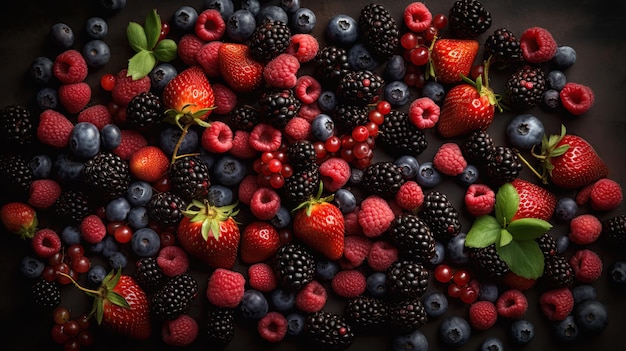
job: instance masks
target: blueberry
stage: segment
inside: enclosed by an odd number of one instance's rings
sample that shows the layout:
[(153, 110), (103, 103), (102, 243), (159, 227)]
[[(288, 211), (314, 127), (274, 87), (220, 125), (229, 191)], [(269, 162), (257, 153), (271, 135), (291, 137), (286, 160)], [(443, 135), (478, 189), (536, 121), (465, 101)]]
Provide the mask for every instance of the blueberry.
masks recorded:
[(337, 14), (328, 20), (325, 30), (325, 34), (330, 41), (340, 46), (350, 46), (357, 40), (359, 32), (358, 31), (358, 23), (354, 18), (346, 14)]
[(247, 320), (258, 320), (267, 314), (269, 309), (268, 302), (265, 296), (260, 291), (253, 289), (249, 289), (245, 291), (241, 303), (240, 301), (239, 309), (243, 318)]
[(386, 63), (383, 73), (383, 77), (388, 81), (395, 81), (404, 79), (406, 73), (407, 67), (407, 63), (405, 59), (401, 55), (395, 54), (397, 55), (392, 55)]
[(373, 70), (380, 64), (373, 55), (363, 43), (356, 43), (352, 45), (348, 51), (348, 61), (350, 65), (353, 70)]
[(121, 129), (114, 123), (104, 125), (100, 131), (101, 144), (101, 148), (107, 150), (112, 150), (118, 147), (121, 143), (122, 136)]
[(612, 262), (608, 268), (608, 277), (610, 286), (618, 290), (626, 290), (626, 261), (619, 260)]
[(127, 216), (127, 221), (129, 226), (133, 229), (138, 229), (147, 227), (150, 221), (150, 218), (148, 214), (147, 208), (143, 206), (137, 206), (131, 208)]
[(478, 298), (481, 300), (485, 301), (496, 302), (498, 297), (499, 297), (499, 292), (498, 285), (494, 283), (488, 282), (484, 282), (480, 284), (479, 294)]
[(24, 277), (29, 278), (35, 278), (40, 277), (46, 265), (46, 263), (40, 259), (33, 256), (28, 255), (23, 257), (20, 261), (20, 265), (19, 266), (20, 272)]
[(226, 34), (235, 42), (242, 43), (249, 39), (253, 33), (256, 27), (256, 20), (254, 14), (247, 10), (239, 9), (232, 14), (226, 21)]
[(574, 198), (568, 197), (564, 197), (558, 200), (555, 208), (554, 217), (559, 220), (565, 222), (569, 221), (575, 217), (578, 210), (578, 206)]
[(521, 150), (530, 150), (533, 146), (541, 144), (542, 139), (545, 133), (545, 129), (543, 124), (539, 118), (532, 114), (521, 114), (516, 116), (507, 123), (506, 130), (507, 140), (512, 146)]
[(56, 89), (49, 87), (45, 87), (41, 89), (36, 93), (36, 102), (38, 107), (42, 110), (51, 109), (55, 109), (59, 107), (59, 102), (58, 93)]
[(208, 151), (204, 148), (201, 148), (198, 156), (201, 160), (205, 162), (208, 168), (211, 169), (215, 163), (216, 157), (217, 154), (212, 153)]
[(287, 290), (279, 288), (274, 290), (270, 294), (270, 300), (274, 309), (280, 312), (285, 312), (290, 310), (294, 308), (296, 295), (294, 291)]
[(281, 0), (280, 3), (280, 7), (288, 13), (292, 14), (293, 13), (299, 9), (300, 9), (300, 1), (298, 0)]
[(267, 20), (275, 21), (279, 21), (285, 23), (289, 23), (289, 15), (280, 6), (276, 5), (265, 5), (261, 7), (261, 8), (257, 16), (257, 24), (261, 24)]
[(62, 181), (82, 181), (82, 171), (84, 167), (84, 162), (75, 159), (67, 154), (63, 153), (58, 155), (55, 161), (53, 166), (54, 172), (58, 178)]
[(291, 15), (291, 23), (294, 33), (298, 33), (307, 34), (312, 33), (317, 23), (316, 16), (313, 10), (308, 8), (302, 7), (297, 10)]
[(541, 105), (545, 110), (550, 111), (555, 111), (561, 106), (560, 97), (559, 91), (558, 91), (554, 89), (547, 89), (543, 94), (543, 98), (541, 104)]
[(387, 287), (386, 283), (387, 277), (384, 272), (374, 272), (367, 276), (366, 281), (366, 290), (372, 297), (380, 298), (384, 297), (387, 291)]
[(131, 205), (128, 200), (124, 197), (119, 197), (114, 199), (113, 199), (108, 202), (105, 207), (105, 215), (107, 220), (111, 222), (120, 222), (125, 220), (131, 208)]
[(427, 188), (432, 188), (438, 185), (442, 181), (442, 177), (440, 173), (435, 169), (432, 162), (425, 162), (420, 164), (416, 178), (416, 182), (421, 186)]
[(448, 300), (445, 294), (439, 291), (434, 291), (424, 296), (423, 301), (423, 305), (426, 313), (429, 319), (439, 317), (446, 313), (448, 309)]
[(504, 347), (503, 343), (499, 338), (495, 337), (488, 337), (482, 342), (480, 347), (480, 351), (504, 351)]
[(575, 306), (573, 314), (576, 322), (581, 332), (591, 334), (595, 334), (600, 332), (606, 328), (608, 324), (608, 312), (604, 304), (597, 300), (586, 300)]
[(439, 327), (439, 332), (440, 338), (443, 344), (450, 347), (459, 347), (467, 343), (470, 337), (471, 333), (471, 329), (469, 323), (464, 319), (458, 316), (449, 316), (443, 320)]
[[(159, 135), (159, 144), (162, 150), (170, 157), (173, 153), (176, 145), (182, 134), (182, 132), (177, 126), (169, 126), (162, 131)], [(199, 145), (199, 134), (196, 129), (192, 129), (190, 128), (184, 137), (177, 154), (187, 154), (192, 153), (198, 149)]]
[(362, 169), (356, 168), (351, 168), (350, 178), (349, 178), (348, 182), (352, 185), (357, 185), (361, 183), (363, 179), (364, 172)]
[(233, 186), (238, 185), (245, 176), (246, 176), (247, 172), (246, 166), (243, 161), (235, 157), (228, 155), (224, 155), (215, 162), (213, 169), (213, 178), (218, 183), (225, 186)]
[(416, 157), (409, 155), (402, 155), (395, 159), (394, 162), (395, 165), (400, 167), (402, 175), (405, 179), (411, 179), (415, 178), (418, 172), (419, 167), (419, 163)]
[(220, 207), (232, 204), (234, 200), (234, 195), (232, 190), (228, 187), (222, 185), (216, 184), (212, 184), (208, 189), (207, 199), (212, 206)]
[(43, 56), (39, 56), (34, 59), (31, 64), (29, 72), (30, 76), (35, 82), (40, 84), (45, 85), (49, 83), (53, 76), (53, 62), (50, 58)]
[(584, 284), (573, 287), (571, 290), (573, 297), (575, 306), (587, 300), (595, 300), (597, 297), (597, 292), (594, 286), (589, 284)]
[(479, 171), (477, 167), (473, 165), (469, 164), (468, 164), (458, 176), (457, 174), (457, 179), (460, 184), (465, 187), (469, 187), (471, 185), (475, 183), (479, 180)]
[(119, 10), (123, 9), (126, 5), (126, 0), (100, 0), (101, 3), (104, 8), (110, 10)]
[(559, 91), (564, 87), (567, 81), (566, 76), (562, 71), (558, 70), (551, 70), (546, 77), (548, 85), (548, 88), (553, 89)]
[(435, 246), (435, 254), (431, 258), (428, 263), (433, 266), (435, 266), (441, 263), (442, 263), (445, 258), (445, 248), (444, 244), (438, 241), (436, 241)]
[(126, 197), (129, 202), (132, 206), (144, 206), (148, 204), (153, 194), (153, 190), (151, 184), (147, 182), (143, 181), (134, 181), (130, 183), (127, 189)]
[(82, 159), (89, 159), (96, 155), (100, 150), (100, 133), (98, 128), (93, 124), (89, 122), (77, 122), (74, 126), (70, 135), (69, 144), (69, 148), (73, 155)]
[(515, 344), (522, 345), (527, 344), (534, 338), (535, 332), (534, 324), (527, 320), (523, 319), (515, 320), (510, 327), (510, 333), (512, 340)]
[(389, 102), (393, 107), (400, 107), (406, 105), (408, 102), (410, 97), (410, 93), (408, 85), (402, 80), (392, 81), (385, 85), (383, 91), (383, 95), (385, 100)]
[(101, 241), (102, 245), (102, 246), (100, 250), (101, 255), (107, 258), (111, 257), (114, 254), (119, 252), (119, 246), (113, 236), (107, 236)]
[(74, 32), (70, 26), (64, 23), (59, 22), (54, 24), (51, 29), (51, 37), (54, 44), (64, 49), (68, 49), (74, 44), (75, 38)]
[(99, 287), (107, 274), (107, 273), (106, 269), (101, 265), (97, 264), (91, 267), (87, 273), (87, 280), (90, 286), (93, 287)]
[(468, 249), (465, 244), (466, 233), (460, 233), (448, 241), (446, 248), (447, 257), (450, 262), (455, 265), (464, 265), (468, 263), (470, 258)]
[(282, 205), (277, 213), (277, 214), (272, 217), (269, 221), (275, 228), (279, 229), (287, 227), (291, 222), (291, 215), (290, 210), (283, 206)]
[(85, 60), (89, 67), (95, 67), (93, 68), (101, 67), (105, 65), (110, 61), (111, 55), (110, 47), (103, 40), (97, 39), (93, 39), (84, 44), (82, 51), (82, 54)]
[(44, 178), (48, 178), (52, 171), (53, 162), (50, 156), (43, 154), (39, 154), (32, 157), (28, 164), (29, 167), (32, 173), (34, 178), (40, 179)]
[(234, 10), (234, 5), (232, 0), (205, 0), (205, 4), (204, 9), (215, 9), (219, 11), (223, 19), (225, 20), (233, 14)]
[(311, 134), (316, 140), (320, 141), (324, 141), (326, 140), (335, 134), (335, 125), (333, 120), (329, 114), (321, 113), (312, 120), (311, 125)]
[(172, 26), (180, 31), (184, 33), (190, 32), (194, 32), (196, 23), (198, 18), (198, 12), (193, 6), (183, 5), (176, 10), (173, 15), (172, 22)]
[(118, 269), (122, 268), (122, 269), (126, 267), (128, 263), (128, 260), (126, 256), (123, 252), (118, 251), (118, 252), (113, 253), (112, 255), (108, 257), (108, 261), (110, 265), (113, 269)]
[(158, 64), (153, 68), (149, 74), (149, 77), (151, 81), (151, 88), (155, 91), (159, 92), (163, 90), (168, 83), (178, 74), (176, 67), (170, 63), (163, 62)]
[(570, 242), (569, 236), (567, 235), (560, 235), (556, 240), (557, 248), (557, 252), (558, 254), (562, 254), (568, 249)]
[(334, 261), (326, 259), (320, 259), (316, 261), (315, 268), (315, 276), (322, 280), (330, 280), (336, 275), (339, 270), (338, 264)]
[(556, 340), (567, 343), (575, 341), (578, 337), (579, 333), (579, 329), (576, 323), (573, 315), (568, 315), (562, 320), (556, 322), (553, 327), (554, 335)]
[(245, 0), (241, 2), (240, 8), (246, 10), (250, 11), (253, 15), (257, 16), (260, 11), (261, 5), (259, 0)]
[(303, 332), (306, 319), (305, 316), (297, 312), (288, 314), (286, 317), (288, 330), (287, 328), (287, 335), (292, 336), (298, 336)]
[(148, 257), (153, 256), (157, 254), (160, 248), (160, 237), (157, 232), (150, 228), (140, 228), (133, 233), (131, 240), (131, 248), (135, 254), (141, 257)]
[(108, 33), (108, 23), (103, 18), (95, 16), (96, 17), (90, 17), (86, 22), (86, 32), (89, 37), (93, 39), (103, 39)]
[(425, 351), (429, 350), (428, 340), (424, 334), (419, 330), (415, 330), (407, 334), (397, 335), (393, 335), (391, 342), (393, 351)]
[(333, 201), (337, 206), (340, 210), (344, 214), (353, 212), (355, 210), (357, 203), (355, 195), (349, 190), (345, 188), (341, 188), (335, 192)]
[(79, 244), (81, 241), (81, 234), (80, 230), (77, 226), (71, 225), (69, 225), (64, 227), (61, 231), (60, 235), (63, 243), (65, 243), (67, 246), (75, 244)]
[(442, 103), (446, 94), (445, 87), (440, 83), (435, 81), (429, 80), (424, 85), (422, 89), (422, 96), (427, 97), (434, 101), (434, 102), (439, 104)]
[(550, 62), (556, 69), (564, 70), (572, 66), (576, 62), (577, 56), (575, 49), (569, 46), (564, 45), (557, 47), (556, 52), (552, 58)]
[(333, 91), (329, 90), (326, 90), (322, 91), (317, 101), (321, 111), (329, 113), (333, 111), (335, 108), (337, 104), (337, 100), (336, 95)]

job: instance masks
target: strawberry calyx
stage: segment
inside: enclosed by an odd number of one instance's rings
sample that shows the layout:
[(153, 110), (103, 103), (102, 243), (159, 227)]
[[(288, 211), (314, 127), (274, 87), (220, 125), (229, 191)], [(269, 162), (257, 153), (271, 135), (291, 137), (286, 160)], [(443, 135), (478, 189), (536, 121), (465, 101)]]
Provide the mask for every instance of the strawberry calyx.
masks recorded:
[(240, 210), (235, 210), (235, 209), (239, 202), (230, 205), (219, 207), (209, 205), (207, 200), (201, 201), (194, 199), (182, 213), (190, 219), (190, 222), (202, 222), (201, 227), (201, 234), (204, 240), (208, 240), (211, 234), (215, 240), (219, 240), (221, 232), (221, 224), (230, 218), (236, 216)]
[(323, 188), (323, 184), (321, 181), (317, 193), (315, 196), (311, 196), (308, 200), (301, 203), (292, 210), (292, 213), (304, 208), (307, 216), (310, 216), (314, 207), (324, 203), (328, 203), (334, 199), (334, 194), (329, 195), (322, 198)]
[(482, 74), (477, 77), (475, 81), (468, 77), (460, 73), (462, 81), (476, 88), (478, 95), (482, 97), (486, 96), (489, 102), (489, 104), (495, 106), (499, 112), (503, 112), (503, 106), (501, 103), (502, 97), (500, 94), (496, 94), (489, 86), (489, 68), (491, 61), (491, 56), (486, 60), (484, 62), (484, 69)]
[(538, 155), (535, 151), (533, 146), (531, 150), (532, 155), (541, 162), (541, 174), (530, 167), (537, 176), (542, 180), (544, 184), (547, 184), (550, 177), (551, 177), (554, 166), (551, 161), (554, 157), (562, 156), (569, 148), (571, 146), (568, 144), (559, 145), (566, 134), (566, 129), (564, 125), (561, 125), (561, 129), (560, 134), (555, 134), (548, 137), (545, 133), (542, 139), (541, 151)]
[(216, 105), (208, 108), (204, 108), (193, 111), (193, 109), (196, 105), (191, 103), (183, 106), (180, 111), (173, 109), (169, 109), (165, 111), (165, 117), (163, 121), (168, 123), (177, 125), (181, 130), (184, 129), (183, 125), (188, 125), (193, 124), (198, 125), (205, 128), (210, 127), (210, 123), (205, 120), (209, 111), (216, 109)]

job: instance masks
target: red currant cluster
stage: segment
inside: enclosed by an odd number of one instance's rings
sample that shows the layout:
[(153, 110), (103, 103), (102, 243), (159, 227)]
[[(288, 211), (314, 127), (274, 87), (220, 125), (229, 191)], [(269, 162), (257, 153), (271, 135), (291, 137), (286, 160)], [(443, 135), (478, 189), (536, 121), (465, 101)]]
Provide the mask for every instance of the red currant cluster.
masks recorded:
[(53, 312), (53, 316), (54, 324), (51, 331), (51, 336), (54, 342), (63, 346), (64, 351), (75, 351), (80, 350), (81, 347), (87, 347), (92, 345), (94, 341), (94, 334), (89, 330), (90, 322), (90, 316), (85, 313), (79, 315), (76, 319), (72, 319), (70, 311), (68, 308), (59, 306)]
[(71, 283), (71, 279), (64, 275), (58, 273), (63, 273), (71, 277), (75, 280), (78, 280), (78, 274), (85, 273), (91, 268), (91, 261), (85, 254), (85, 248), (80, 244), (74, 244), (69, 246), (68, 246), (65, 252), (61, 251), (48, 258), (47, 264), (42, 274), (44, 279), (51, 282), (55, 280), (62, 285), (66, 285)]
[(434, 276), (437, 281), (448, 285), (447, 293), (449, 297), (458, 298), (463, 302), (467, 304), (471, 304), (477, 300), (479, 293), (479, 285), (477, 281), (471, 278), (470, 271), (463, 269), (458, 269), (456, 270), (445, 264), (439, 264), (434, 271)]
[(421, 88), (426, 81), (424, 68), (430, 60), (432, 45), (439, 34), (440, 30), (444, 29), (448, 23), (447, 17), (443, 14), (438, 14), (433, 17), (431, 24), (423, 32), (417, 33), (412, 31), (408, 31), (401, 36), (400, 43), (403, 49), (403, 57), (408, 64), (404, 80), (407, 85)]
[(260, 186), (270, 186), (275, 189), (281, 188), (285, 182), (285, 178), (289, 178), (293, 173), (293, 168), (288, 162), (286, 152), (286, 146), (284, 143), (277, 151), (273, 152), (268, 151), (262, 153), (260, 157), (253, 162), (253, 169), (257, 174), (257, 181)]

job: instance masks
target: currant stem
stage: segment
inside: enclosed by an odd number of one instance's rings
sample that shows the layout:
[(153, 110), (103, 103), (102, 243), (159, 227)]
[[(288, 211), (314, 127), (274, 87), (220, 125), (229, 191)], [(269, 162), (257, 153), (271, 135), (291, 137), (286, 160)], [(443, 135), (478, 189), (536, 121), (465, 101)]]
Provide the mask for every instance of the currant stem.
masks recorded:
[(56, 272), (56, 273), (65, 277), (69, 279), (78, 289), (87, 293), (91, 293), (96, 295), (100, 295), (101, 293), (100, 291), (89, 289), (82, 286), (69, 275), (65, 273), (61, 272)]

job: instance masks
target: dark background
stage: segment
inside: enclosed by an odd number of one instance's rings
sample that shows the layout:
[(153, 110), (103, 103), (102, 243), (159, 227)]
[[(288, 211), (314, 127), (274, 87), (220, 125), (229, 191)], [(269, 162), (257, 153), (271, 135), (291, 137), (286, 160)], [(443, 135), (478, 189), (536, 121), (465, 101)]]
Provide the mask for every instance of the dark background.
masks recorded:
[[(626, 185), (626, 175), (624, 139), (626, 135), (626, 67), (623, 62), (626, 55), (626, 1), (579, 1), (557, 0), (508, 1), (484, 0), (484, 5), (492, 12), (493, 24), (489, 31), (477, 38), (482, 44), (489, 33), (499, 27), (507, 27), (519, 37), (526, 28), (538, 26), (548, 29), (559, 45), (570, 45), (577, 51), (577, 63), (566, 71), (568, 80), (590, 86), (595, 92), (595, 104), (589, 112), (577, 117), (567, 117), (543, 111), (537, 107), (529, 111), (541, 117), (549, 134), (558, 133), (560, 123), (566, 124), (569, 133), (581, 135), (592, 144), (610, 168), (609, 178)], [(106, 101), (106, 96), (97, 83), (102, 74), (119, 72), (133, 53), (126, 42), (125, 28), (129, 21), (143, 22), (149, 10), (156, 9), (164, 20), (168, 20), (177, 8), (188, 4), (200, 11), (204, 8), (204, 1), (146, 1), (130, 0), (121, 12), (103, 13), (98, 0), (80, 1), (18, 1), (12, 3), (13, 10), (0, 11), (0, 108), (16, 103), (28, 106), (34, 111), (33, 99), (36, 91), (27, 78), (27, 70), (34, 57), (44, 55), (53, 58), (55, 53), (47, 43), (49, 31), (54, 23), (63, 22), (71, 26), (78, 36), (74, 48), (79, 49), (85, 41), (84, 28), (85, 20), (94, 15), (106, 18), (109, 24), (109, 33), (105, 39), (111, 49), (113, 59), (105, 67), (91, 70), (87, 80), (94, 90), (94, 102)], [(32, 308), (28, 295), (29, 283), (18, 273), (18, 261), (29, 250), (28, 245), (3, 230), (0, 248), (0, 312), (3, 350), (62, 349), (50, 341), (51, 317)], [(581, 338), (571, 345), (557, 344), (551, 335), (550, 324), (543, 316), (538, 305), (539, 287), (526, 292), (530, 303), (526, 317), (534, 323), (536, 336), (532, 342), (523, 348), (545, 350), (566, 348), (572, 350), (607, 349), (624, 350), (623, 333), (626, 320), (626, 302), (624, 295), (608, 288), (606, 273), (593, 284), (598, 290), (598, 298), (609, 309), (609, 326), (601, 335), (591, 338)], [(301, 0), (301, 6), (313, 9), (317, 16), (316, 37), (323, 42), (323, 29), (328, 19), (336, 14), (346, 14), (358, 18), (359, 10), (369, 2), (356, 0), (328, 1)], [(235, 338), (226, 349), (290, 350), (301, 349), (303, 345), (291, 339), (272, 346), (262, 341), (251, 327), (238, 325)], [(156, 327), (151, 341), (138, 343), (99, 333), (97, 343), (91, 349), (151, 350), (163, 345)], [(522, 349), (511, 344), (507, 334), (509, 322), (500, 320), (496, 326), (484, 332), (473, 332), (471, 341), (461, 349), (476, 350), (487, 336), (499, 336), (506, 344), (506, 349)], [(365, 336), (358, 336), (350, 350), (389, 350), (389, 340), (381, 333)], [(71, 306), (74, 315), (86, 310), (90, 301), (70, 286), (64, 290), (63, 305)], [(207, 272), (196, 266), (194, 272), (200, 284), (200, 295), (189, 313), (202, 319)], [(497, 115), (489, 132), (499, 144), (504, 143), (504, 126), (515, 114), (509, 112)], [(448, 179), (441, 187), (458, 209), (462, 208), (463, 189)], [(616, 252), (597, 243), (589, 247), (600, 253), (606, 267), (617, 259), (625, 260), (626, 252)], [(442, 348), (437, 333), (442, 318), (430, 321), (422, 330), (428, 337), (431, 349)], [(432, 133), (427, 133), (431, 145), (418, 159), (421, 163), (430, 160), (442, 141)], [(410, 2), (382, 1), (400, 24), (403, 9)], [(453, 0), (427, 2), (432, 13), (448, 13)], [(451, 298), (448, 314), (467, 316), (467, 306)], [(503, 94), (503, 76), (492, 71), (492, 88)], [(613, 212), (597, 214), (602, 220), (625, 212), (623, 204)], [(556, 236), (567, 234), (567, 226), (556, 224), (551, 233)], [(190, 349), (212, 350), (214, 345), (204, 344), (200, 338)], [(341, 301), (331, 301), (327, 308), (337, 312), (341, 311)], [(553, 189), (558, 196), (574, 196), (575, 192)], [(463, 231), (468, 230), (471, 224), (468, 218), (463, 217)], [(9, 200), (8, 189), (0, 194), (3, 203)], [(432, 283), (429, 291), (441, 289), (441, 285)], [(521, 177), (534, 180), (526, 169)], [(588, 208), (580, 208), (580, 213), (590, 212)], [(576, 248), (571, 247), (567, 254), (571, 255)]]

